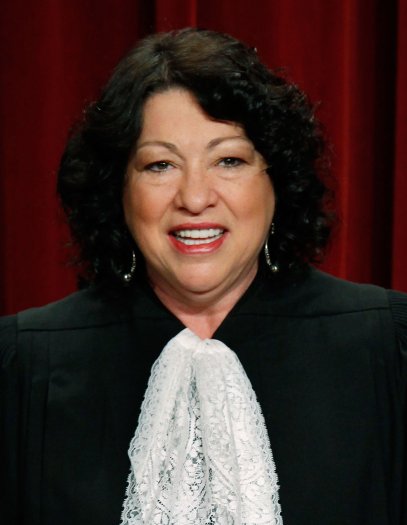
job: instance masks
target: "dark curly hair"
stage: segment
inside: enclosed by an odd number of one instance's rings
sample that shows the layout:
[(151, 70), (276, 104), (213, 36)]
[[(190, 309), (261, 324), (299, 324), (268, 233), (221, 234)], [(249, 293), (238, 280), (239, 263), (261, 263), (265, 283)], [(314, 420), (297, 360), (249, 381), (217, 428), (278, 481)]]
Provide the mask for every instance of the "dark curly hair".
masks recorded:
[(137, 249), (125, 223), (122, 205), (122, 195), (126, 168), (130, 154), (141, 132), (143, 104), (150, 95), (176, 86), (192, 92), (203, 110), (214, 119), (239, 123), (266, 161), (277, 199), (275, 218), (276, 233), (269, 240), (269, 249), (274, 262), (279, 268), (275, 280), (299, 274), (307, 265), (320, 259), (329, 236), (330, 218), (324, 207), (328, 191), (320, 177), (324, 142), (312, 108), (306, 97), (296, 86), (270, 71), (259, 59), (256, 51), (228, 35), (206, 30), (186, 29), (179, 31), (152, 35), (145, 39), (120, 62), (98, 100), (86, 108), (83, 121), (71, 136), (61, 161), (58, 180), (58, 191), (75, 241), (79, 247), (82, 275), (87, 283), (94, 282), (115, 287), (123, 285), (122, 275), (130, 267), (132, 250)]

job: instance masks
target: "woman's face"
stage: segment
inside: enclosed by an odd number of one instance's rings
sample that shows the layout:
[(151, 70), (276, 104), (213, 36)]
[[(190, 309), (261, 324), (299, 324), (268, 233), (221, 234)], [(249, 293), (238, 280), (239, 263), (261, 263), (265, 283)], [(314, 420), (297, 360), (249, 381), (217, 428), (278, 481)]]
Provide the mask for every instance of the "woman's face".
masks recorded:
[(265, 170), (266, 164), (240, 126), (233, 123), (214, 121), (206, 115), (189, 92), (181, 89), (173, 89), (150, 96), (144, 107), (142, 131), (128, 164), (123, 200), (126, 222), (135, 241), (145, 258), (150, 280), (156, 291), (182, 301), (217, 301), (226, 294), (248, 287), (257, 271), (259, 253), (269, 232), (274, 210), (275, 200), (272, 184)]

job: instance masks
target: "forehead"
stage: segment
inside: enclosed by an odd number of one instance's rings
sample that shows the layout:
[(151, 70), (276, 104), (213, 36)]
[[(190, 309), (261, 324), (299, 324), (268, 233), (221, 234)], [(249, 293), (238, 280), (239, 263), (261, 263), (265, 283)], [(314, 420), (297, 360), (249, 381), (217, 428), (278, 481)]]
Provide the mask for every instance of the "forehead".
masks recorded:
[(248, 139), (242, 126), (234, 122), (215, 120), (205, 113), (192, 93), (182, 88), (173, 88), (166, 91), (153, 94), (146, 101), (143, 108), (143, 113), (141, 134), (138, 142), (153, 139), (157, 140), (175, 138), (195, 138), (199, 137), (203, 140), (207, 138), (222, 137), (232, 135)]

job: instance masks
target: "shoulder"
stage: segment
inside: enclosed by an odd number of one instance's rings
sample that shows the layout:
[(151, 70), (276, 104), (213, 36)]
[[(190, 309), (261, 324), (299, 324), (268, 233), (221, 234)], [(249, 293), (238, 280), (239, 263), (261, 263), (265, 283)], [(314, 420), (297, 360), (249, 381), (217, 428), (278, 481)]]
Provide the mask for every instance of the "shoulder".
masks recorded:
[(283, 288), (274, 291), (269, 287), (262, 291), (269, 296), (269, 306), (274, 312), (278, 311), (283, 315), (304, 317), (315, 316), (341, 315), (352, 313), (385, 310), (390, 310), (389, 292), (378, 286), (367, 284), (360, 284), (344, 280), (315, 269), (311, 268), (307, 276), (298, 282), (292, 283)]
[(3, 382), (3, 378), (11, 374), (20, 374), (19, 370), (24, 369), (36, 370), (40, 375), (47, 370), (49, 353), (56, 351), (58, 355), (68, 355), (73, 349), (82, 354), (86, 344), (94, 344), (97, 340), (100, 346), (107, 334), (115, 334), (120, 331), (123, 324), (128, 317), (129, 313), (123, 305), (124, 301), (110, 299), (95, 289), (90, 288), (72, 294), (60, 300), (41, 307), (28, 309), (11, 316), (0, 318), (0, 382)]
[(389, 290), (388, 293), (390, 307), (394, 323), (397, 336), (401, 346), (402, 351), (404, 351), (406, 358), (406, 368), (407, 366), (407, 294)]
[(0, 353), (3, 366), (12, 360), (15, 354), (16, 347), (23, 334), (29, 332), (36, 332), (41, 338), (41, 333), (63, 330), (75, 330), (90, 326), (103, 325), (118, 317), (107, 306), (102, 298), (91, 289), (74, 293), (61, 300), (39, 307), (27, 309), (17, 314), (0, 318)]
[(305, 283), (303, 292), (307, 293), (310, 301), (317, 311), (321, 309), (321, 313), (340, 312), (364, 311), (372, 309), (387, 309), (389, 306), (388, 296), (385, 288), (370, 284), (362, 284), (353, 282), (338, 278), (318, 270), (312, 269), (307, 283)]
[(17, 332), (32, 331), (47, 331), (71, 329), (78, 329), (120, 322), (125, 314), (122, 302), (118, 301), (110, 301), (96, 289), (89, 288), (72, 294), (62, 299), (44, 306), (27, 309), (17, 314), (0, 318), (0, 336), (4, 341)]
[(16, 316), (14, 315), (0, 318), (0, 362), (3, 367), (7, 365), (12, 359), (14, 354), (15, 349), (16, 335), (17, 329)]
[(147, 283), (139, 282), (132, 287), (124, 290), (121, 294), (114, 295), (96, 287), (91, 287), (74, 293), (58, 301), (39, 307), (25, 310), (15, 315), (0, 318), (0, 351), (2, 363), (15, 353), (16, 346), (27, 348), (35, 342), (36, 346), (40, 346), (51, 337), (53, 341), (60, 341), (76, 340), (88, 333), (116, 333), (125, 324), (137, 322), (142, 324), (147, 318), (153, 323), (159, 319), (167, 319), (169, 314), (154, 295)]
[(369, 345), (377, 345), (381, 347), (380, 352), (386, 353), (390, 347), (396, 349), (397, 361), (402, 360), (402, 366), (407, 376), (407, 294), (386, 289), (376, 285), (355, 283), (338, 278), (312, 268), (304, 279), (277, 290), (273, 290), (272, 286), (263, 286), (255, 306), (262, 315), (284, 318), (290, 318), (294, 324), (301, 319), (313, 319), (331, 333), (335, 333), (335, 337), (345, 340), (352, 338), (358, 341), (367, 341)]
[(340, 279), (316, 270), (312, 270), (309, 277), (308, 282), (304, 282), (302, 292), (308, 299), (309, 306), (307, 310), (309, 315), (321, 316), (326, 315), (335, 315), (344, 316), (348, 314), (354, 314), (359, 317), (362, 323), (361, 327), (369, 326), (366, 320), (380, 320), (381, 327), (386, 327), (389, 337), (393, 333), (403, 353), (407, 352), (407, 294), (383, 288), (375, 285), (355, 283)]

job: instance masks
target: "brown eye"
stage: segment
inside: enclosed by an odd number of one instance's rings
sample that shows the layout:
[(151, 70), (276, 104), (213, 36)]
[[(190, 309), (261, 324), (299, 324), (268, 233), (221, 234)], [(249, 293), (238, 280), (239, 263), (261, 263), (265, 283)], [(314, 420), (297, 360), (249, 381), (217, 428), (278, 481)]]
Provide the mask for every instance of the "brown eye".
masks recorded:
[(143, 168), (147, 171), (158, 172), (164, 172), (169, 170), (173, 168), (173, 165), (168, 162), (164, 161), (157, 161), (159, 162), (154, 162), (149, 164)]
[(232, 168), (240, 166), (244, 164), (246, 162), (241, 159), (236, 157), (225, 157), (219, 161), (219, 165), (228, 168)]

